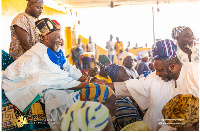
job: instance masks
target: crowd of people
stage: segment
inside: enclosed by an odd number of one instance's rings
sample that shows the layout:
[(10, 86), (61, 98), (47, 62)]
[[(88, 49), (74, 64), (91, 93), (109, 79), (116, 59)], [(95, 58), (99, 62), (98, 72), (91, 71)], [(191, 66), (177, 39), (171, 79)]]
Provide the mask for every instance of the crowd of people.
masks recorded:
[[(199, 48), (193, 45), (194, 41), (194, 36), (192, 31), (189, 27), (183, 26), (175, 27), (172, 31), (172, 36), (173, 40), (167, 39), (161, 40), (156, 42), (151, 52), (153, 59), (148, 63), (150, 59), (149, 52), (142, 52), (139, 57), (129, 52), (129, 46), (124, 50), (123, 43), (116, 36), (116, 44), (112, 40), (114, 36), (110, 35), (110, 40), (106, 43), (107, 55), (97, 55), (96, 43), (92, 42), (92, 38), (90, 35), (88, 44), (84, 45), (79, 37), (76, 47), (72, 48), (72, 56), (75, 64), (71, 65), (62, 50), (63, 41), (61, 34), (61, 25), (55, 20), (47, 18), (38, 19), (42, 12), (44, 5), (43, 0), (27, 0), (28, 2), (25, 12), (18, 15), (14, 18), (11, 27), (11, 40), (9, 54), (2, 50), (2, 88), (10, 102), (16, 106), (20, 111), (24, 112), (35, 102), (39, 100), (45, 107), (45, 114), (51, 130), (56, 131), (121, 131), (153, 131), (192, 130), (199, 131)], [(114, 57), (117, 57), (117, 63), (114, 62)], [(92, 67), (92, 62), (94, 62), (95, 67)], [(122, 60), (122, 65), (119, 64)]]

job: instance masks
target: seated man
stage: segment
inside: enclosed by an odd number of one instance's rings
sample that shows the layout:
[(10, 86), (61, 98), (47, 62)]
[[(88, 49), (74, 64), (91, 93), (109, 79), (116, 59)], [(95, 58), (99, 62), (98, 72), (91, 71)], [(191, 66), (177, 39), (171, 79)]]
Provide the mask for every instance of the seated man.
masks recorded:
[(149, 53), (145, 52), (141, 54), (141, 62), (140, 60), (136, 66), (136, 70), (139, 76), (142, 74), (144, 74), (144, 76), (146, 71), (148, 73), (148, 75), (151, 71), (148, 66), (147, 64), (148, 60), (148, 54)]
[[(179, 94), (174, 97), (163, 107), (162, 112), (163, 117), (165, 122), (159, 122), (162, 124), (166, 124), (171, 127), (167, 127), (165, 126), (160, 129), (162, 131), (167, 131), (175, 129), (178, 131), (199, 131), (199, 98), (194, 96), (191, 94), (186, 95), (182, 94)], [(166, 129), (167, 128), (169, 129)]]
[(61, 130), (64, 131), (114, 131), (114, 130), (111, 119), (109, 115), (109, 111), (107, 107), (106, 107), (102, 104), (97, 102), (87, 101), (79, 101), (70, 106), (68, 109), (64, 111), (62, 115)]
[(134, 68), (134, 64), (137, 62), (135, 62), (133, 56), (135, 56), (131, 53), (124, 51), (121, 56), (122, 62), (124, 66), (124, 67), (127, 71), (127, 72), (130, 76), (132, 79), (136, 79), (140, 77), (139, 76), (137, 72)]
[(79, 89), (84, 87), (90, 83), (85, 81), (87, 77), (82, 76), (82, 73), (74, 66), (70, 65), (68, 60), (63, 53), (56, 45), (61, 45), (61, 37), (60, 24), (55, 20), (51, 20), (47, 18), (42, 19), (37, 21), (36, 26), (38, 30), (41, 37), (41, 42), (36, 43), (33, 47), (7, 67), (7, 68), (2, 76), (2, 87), (4, 90), (7, 97), (13, 105), (15, 105), (19, 110), (23, 112), (27, 110), (33, 103), (40, 99), (45, 105), (45, 109), (47, 120), (52, 121), (57, 123), (48, 122), (52, 130), (60, 130), (60, 115), (58, 114), (67, 109), (70, 105), (74, 103), (75, 99), (72, 99), (79, 93), (69, 93), (68, 89)]

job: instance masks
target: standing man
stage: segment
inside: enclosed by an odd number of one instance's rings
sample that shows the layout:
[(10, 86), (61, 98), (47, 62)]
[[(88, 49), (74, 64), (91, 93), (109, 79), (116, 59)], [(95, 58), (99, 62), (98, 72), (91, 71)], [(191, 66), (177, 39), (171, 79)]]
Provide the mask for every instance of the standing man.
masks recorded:
[(92, 53), (94, 56), (94, 63), (96, 66), (96, 56), (97, 54), (96, 45), (93, 41), (92, 43), (92, 39), (90, 35), (89, 37), (89, 41), (86, 46), (87, 52), (92, 52)]
[(129, 52), (130, 46), (130, 41), (128, 41), (128, 44), (126, 49), (124, 50), (127, 52)]
[(112, 41), (113, 37), (114, 36), (110, 35), (110, 39), (107, 43), (106, 41), (106, 48), (108, 51), (108, 56), (112, 64), (114, 62), (115, 50), (114, 49), (115, 45), (114, 47), (114, 42)]
[(84, 50), (78, 43), (77, 46), (72, 49), (72, 54), (73, 62), (75, 62), (76, 68), (82, 70), (83, 70), (82, 66), (83, 65), (79, 63), (79, 59), (80, 55), (84, 53)]
[(117, 59), (117, 64), (120, 65), (120, 57), (124, 49), (123, 48), (123, 44), (121, 40), (120, 42), (118, 37), (116, 37), (117, 42), (115, 42), (115, 51)]
[(44, 6), (43, 0), (26, 0), (28, 1), (27, 6), (25, 10), (25, 12), (18, 14), (13, 20), (10, 27), (11, 33), (11, 41), (9, 51), (9, 53), (15, 61), (17, 59), (28, 50), (36, 43), (39, 41), (39, 38), (37, 29), (35, 27), (35, 23), (38, 19), (38, 18), (41, 14), (43, 10)]
[(80, 38), (78, 38), (78, 42), (77, 45), (78, 47), (82, 47), (84, 50), (85, 52), (85, 46), (82, 42), (82, 39)]

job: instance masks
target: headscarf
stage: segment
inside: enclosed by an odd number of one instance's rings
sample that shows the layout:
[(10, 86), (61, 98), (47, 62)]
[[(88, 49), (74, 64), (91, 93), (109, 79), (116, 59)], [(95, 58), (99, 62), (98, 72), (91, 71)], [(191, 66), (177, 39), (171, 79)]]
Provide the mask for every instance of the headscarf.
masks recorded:
[(87, 101), (80, 101), (73, 104), (62, 114), (61, 119), (61, 130), (64, 131), (100, 131), (104, 129), (108, 123), (109, 119), (109, 111), (107, 107), (102, 104), (97, 102)]
[(91, 84), (88, 84), (85, 88), (81, 89), (79, 93), (80, 95), (80, 100), (82, 101), (86, 100), (84, 101), (91, 101), (100, 102), (100, 103), (104, 102), (113, 94), (114, 94), (113, 90), (108, 86), (106, 85), (102, 85), (94, 83), (89, 83)]
[(176, 51), (177, 53), (177, 45), (174, 44), (172, 40), (166, 39), (164, 40), (163, 40), (156, 42), (154, 49), (152, 50), (153, 52), (153, 56), (155, 60), (164, 60), (172, 58), (177, 56)]
[(99, 58), (98, 59), (100, 63), (104, 65), (105, 63), (110, 61), (111, 60), (107, 57), (109, 56), (103, 55), (99, 55)]
[(131, 56), (133, 60), (134, 59), (137, 59), (135, 55), (126, 51), (123, 51), (120, 57), (121, 60), (122, 58), (122, 63), (127, 56)]
[(130, 124), (121, 129), (120, 131), (150, 131), (149, 127), (148, 126), (145, 122), (141, 121), (137, 121), (135, 122)]
[(141, 59), (146, 57), (150, 57), (149, 56), (148, 52), (144, 51), (146, 52), (142, 52), (140, 55)]
[(172, 35), (171, 33), (173, 39), (175, 40), (180, 34), (184, 29), (189, 28), (185, 26), (177, 26), (179, 27), (174, 27), (172, 31)]
[(35, 22), (35, 24), (38, 30), (40, 36), (44, 36), (53, 32), (57, 30), (60, 30), (61, 28), (60, 24), (55, 20), (51, 20), (48, 18), (44, 18), (42, 19), (41, 19)]
[(162, 110), (162, 114), (165, 120), (165, 121), (169, 126), (177, 128), (178, 127), (188, 127), (192, 126), (199, 121), (199, 98), (194, 96), (191, 94), (186, 95), (180, 94), (179, 94), (173, 98), (164, 106)]
[(119, 71), (122, 66), (118, 65), (117, 65), (114, 63), (111, 64), (105, 67), (105, 70), (109, 76), (112, 80), (113, 81), (115, 76), (117, 75)]

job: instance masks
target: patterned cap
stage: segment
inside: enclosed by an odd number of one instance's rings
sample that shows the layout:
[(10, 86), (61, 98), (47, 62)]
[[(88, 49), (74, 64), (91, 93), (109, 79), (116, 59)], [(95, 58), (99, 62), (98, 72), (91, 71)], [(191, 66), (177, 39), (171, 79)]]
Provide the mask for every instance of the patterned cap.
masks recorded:
[(176, 39), (184, 29), (189, 28), (185, 26), (177, 26), (179, 27), (174, 27), (172, 31), (172, 35), (171, 33), (173, 39)]
[(105, 70), (113, 82), (115, 76), (117, 75), (119, 71), (122, 66), (118, 65), (117, 65), (114, 63), (111, 64), (105, 67)]
[[(165, 121), (169, 126), (177, 128), (178, 127), (188, 127), (192, 126), (199, 121), (199, 98), (194, 96), (191, 94), (186, 95), (180, 94), (179, 94), (173, 98), (164, 106), (162, 110), (162, 114), (165, 120)], [(167, 120), (168, 119), (170, 120)]]
[(80, 95), (80, 100), (83, 101), (91, 101), (100, 102), (100, 103), (104, 102), (113, 94), (114, 94), (113, 90), (108, 86), (106, 85), (102, 85), (94, 83), (90, 83), (90, 84), (85, 87), (86, 88), (81, 89), (79, 93)]
[(107, 107), (102, 104), (97, 102), (87, 101), (80, 101), (73, 104), (62, 114), (61, 119), (61, 130), (64, 131), (100, 131), (104, 129), (108, 123), (109, 119), (109, 111)]
[(99, 58), (98, 59), (100, 63), (104, 65), (105, 63), (110, 61), (111, 60), (107, 57), (109, 56), (103, 55), (99, 55)]
[(36, 21), (35, 24), (38, 29), (39, 34), (40, 36), (44, 36), (53, 32), (57, 30), (60, 30), (61, 28), (60, 24), (55, 20), (51, 20), (48, 18), (43, 18), (43, 19)]
[(172, 40), (166, 39), (167, 40), (163, 40), (156, 42), (154, 49), (152, 50), (153, 52), (153, 56), (155, 60), (164, 60), (172, 58), (177, 56), (176, 51), (177, 53), (177, 45), (174, 44)]

